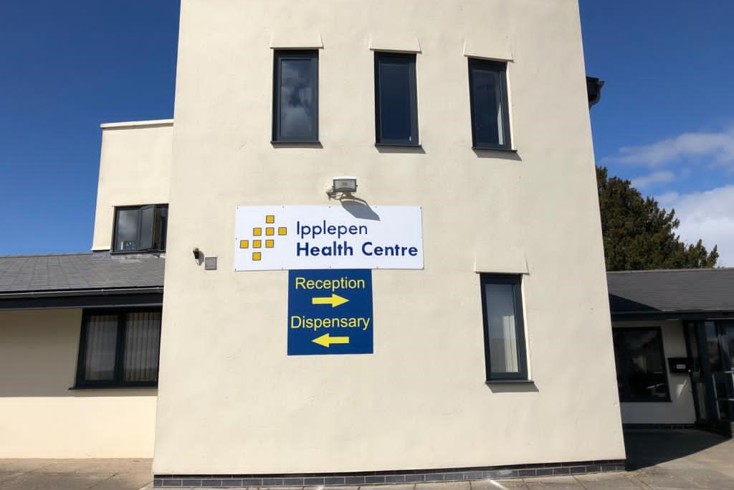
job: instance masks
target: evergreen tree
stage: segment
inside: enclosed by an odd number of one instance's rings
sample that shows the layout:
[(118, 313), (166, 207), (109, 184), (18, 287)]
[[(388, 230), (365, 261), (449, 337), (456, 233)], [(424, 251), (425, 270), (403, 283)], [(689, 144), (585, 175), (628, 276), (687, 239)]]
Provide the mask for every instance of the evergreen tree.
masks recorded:
[(700, 240), (694, 245), (686, 245), (675, 232), (679, 225), (679, 220), (675, 218), (675, 211), (666, 212), (653, 198), (645, 197), (631, 185), (630, 181), (608, 176), (606, 167), (597, 167), (596, 171), (606, 266), (608, 271), (655, 269), (706, 268), (715, 266), (719, 255), (716, 247), (709, 253)]

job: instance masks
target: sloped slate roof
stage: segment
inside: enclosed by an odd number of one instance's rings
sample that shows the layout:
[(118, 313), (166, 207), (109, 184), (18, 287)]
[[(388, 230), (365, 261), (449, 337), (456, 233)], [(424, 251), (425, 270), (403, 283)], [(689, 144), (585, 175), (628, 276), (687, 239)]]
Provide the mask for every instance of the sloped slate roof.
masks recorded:
[(612, 315), (640, 313), (687, 312), (734, 312), (734, 268), (663, 270), (645, 271), (613, 272), (607, 273), (610, 304)]
[(112, 256), (108, 253), (86, 253), (81, 254), (21, 256), (10, 256), (0, 257), (0, 296), (29, 294), (33, 293), (66, 294), (73, 292), (88, 292), (96, 290), (108, 290), (137, 288), (146, 289), (163, 287), (164, 258), (148, 255), (126, 255)]

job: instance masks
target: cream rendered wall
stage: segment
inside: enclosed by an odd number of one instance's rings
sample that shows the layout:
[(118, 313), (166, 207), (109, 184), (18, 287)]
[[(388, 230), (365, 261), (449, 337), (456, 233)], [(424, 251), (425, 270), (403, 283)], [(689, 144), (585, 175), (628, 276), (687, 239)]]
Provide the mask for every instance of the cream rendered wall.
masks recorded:
[(115, 207), (127, 205), (162, 204), (168, 203), (169, 197), (170, 169), (172, 160), (172, 120), (131, 122), (102, 124), (102, 139), (99, 178), (92, 251), (109, 250), (111, 247)]
[[(247, 474), (441, 468), (624, 458), (595, 180), (578, 10), (576, 0), (351, 1), (339, 0), (183, 0), (182, 5), (176, 99), (170, 217), (154, 472), (158, 474)], [(334, 175), (356, 175), (359, 180), (358, 196), (372, 205), (422, 205), (425, 269), (418, 271), (373, 270), (375, 345), (374, 355), (287, 357), (287, 272), (233, 272), (235, 206), (241, 205), (330, 204), (323, 191)], [(485, 385), (480, 272), (525, 272), (523, 289), (531, 385)], [(320, 146), (272, 146), (271, 141), (273, 47), (323, 45), (319, 55)], [(373, 46), (418, 47), (417, 74), (421, 150), (374, 147)], [(514, 153), (472, 152), (466, 55), (513, 59), (508, 64)], [(190, 256), (193, 247), (219, 259), (219, 270), (205, 272)]]
[(695, 409), (690, 377), (688, 374), (674, 374), (669, 371), (667, 361), (668, 357), (687, 357), (682, 321), (660, 321), (658, 322), (614, 322), (613, 327), (661, 327), (663, 340), (663, 350), (669, 387), (671, 402), (639, 403), (621, 403), (622, 421), (626, 424), (695, 424)]
[(76, 309), (0, 311), (0, 458), (109, 458), (152, 457), (153, 448), (156, 396), (156, 390), (69, 390), (74, 384), (75, 380), (82, 312)]

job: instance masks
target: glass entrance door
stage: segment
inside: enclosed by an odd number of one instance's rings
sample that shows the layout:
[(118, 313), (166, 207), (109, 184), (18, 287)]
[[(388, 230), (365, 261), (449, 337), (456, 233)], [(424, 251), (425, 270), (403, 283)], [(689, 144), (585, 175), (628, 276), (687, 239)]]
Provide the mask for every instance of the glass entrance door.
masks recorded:
[(714, 382), (717, 394), (717, 404), (720, 420), (734, 422), (734, 321), (722, 321), (717, 323), (719, 349), (721, 369), (719, 372), (714, 373)]
[(694, 400), (698, 424), (726, 433), (730, 433), (734, 424), (734, 321), (706, 321), (686, 324), (686, 333), (688, 349), (692, 367), (691, 377)]

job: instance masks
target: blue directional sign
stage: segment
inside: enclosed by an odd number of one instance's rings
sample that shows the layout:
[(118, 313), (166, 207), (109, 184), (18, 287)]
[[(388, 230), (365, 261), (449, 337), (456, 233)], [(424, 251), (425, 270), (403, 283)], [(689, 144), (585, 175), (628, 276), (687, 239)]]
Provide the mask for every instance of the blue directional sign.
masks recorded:
[(371, 270), (354, 270), (331, 269), (327, 270), (289, 270), (288, 322), (288, 355), (320, 355), (369, 354), (373, 353), (373, 314)]

